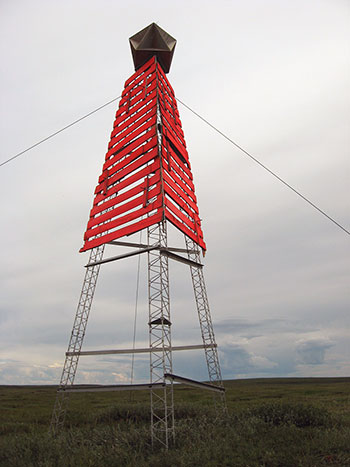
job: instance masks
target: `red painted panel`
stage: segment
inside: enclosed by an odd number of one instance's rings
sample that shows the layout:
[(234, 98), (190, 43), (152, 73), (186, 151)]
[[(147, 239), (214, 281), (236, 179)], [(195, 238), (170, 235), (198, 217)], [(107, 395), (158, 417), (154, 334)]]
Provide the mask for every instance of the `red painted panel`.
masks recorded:
[[(188, 194), (189, 193), (185, 192), (179, 188), (179, 186), (174, 183), (167, 173), (163, 172), (163, 177), (166, 184), (168, 184), (172, 191), (174, 191), (177, 195), (180, 198), (189, 206), (192, 212), (194, 212), (198, 214), (198, 209), (197, 205), (196, 205)], [(167, 186), (165, 184), (165, 189), (167, 193), (168, 191)]]
[[(156, 135), (156, 129), (154, 124), (154, 127), (149, 129), (151, 130), (145, 134), (142, 135), (134, 141), (132, 141), (129, 145), (120, 148), (120, 152), (118, 152), (118, 159), (128, 154), (139, 146), (146, 142), (147, 140)], [(116, 156), (116, 150), (117, 149), (113, 148), (107, 152), (106, 157), (106, 161), (111, 158), (112, 156)], [(109, 162), (109, 166), (117, 161), (113, 157)]]
[[(96, 194), (84, 238), (85, 242), (81, 251), (85, 251), (110, 241), (136, 232), (161, 221), (164, 217), (205, 249), (189, 160), (174, 92), (160, 66), (152, 59), (126, 81), (125, 86), (116, 116), (101, 175), (94, 194)], [(162, 121), (163, 136), (162, 143), (162, 165), (159, 158), (156, 125), (157, 98)], [(148, 203), (148, 199), (153, 199), (152, 204)]]
[[(152, 151), (138, 158), (131, 164), (115, 174), (113, 177), (109, 177), (107, 187), (116, 183), (126, 177), (130, 174), (154, 159), (157, 152), (157, 148), (155, 148), (155, 151)], [(96, 193), (104, 189), (103, 182), (96, 187)]]
[[(143, 144), (139, 145), (129, 151), (125, 150), (122, 151), (105, 162), (103, 166), (103, 171), (109, 169), (111, 175), (117, 170), (126, 165), (132, 160), (142, 154), (147, 152), (153, 148), (157, 146), (157, 136), (155, 135), (149, 139), (150, 140), (146, 139)], [(132, 157), (132, 159), (128, 158)]]
[[(107, 212), (96, 217), (91, 218), (88, 223), (87, 228), (88, 230), (93, 228), (94, 226), (102, 224), (109, 220), (113, 220), (114, 218), (135, 208), (140, 205), (144, 205), (144, 194), (142, 193), (141, 195), (128, 202), (125, 203), (120, 206), (114, 208)], [(149, 191), (149, 197), (150, 199), (155, 196), (158, 196), (160, 192), (160, 185), (158, 185)], [(146, 187), (146, 183), (144, 181), (143, 185), (144, 189)]]
[(154, 62), (155, 64), (155, 57), (152, 57), (152, 58), (136, 71), (131, 77), (126, 80), (124, 86), (125, 88), (130, 84), (141, 74), (150, 67), (151, 67)]
[[(129, 169), (123, 172), (123, 177), (127, 175), (137, 168), (134, 164), (131, 168), (131, 164), (135, 161), (142, 158), (143, 160), (142, 164), (150, 161), (158, 157), (158, 149), (153, 143), (153, 141), (149, 142), (150, 143), (145, 143), (123, 159), (115, 163), (115, 165), (103, 172), (99, 179), (99, 183), (102, 183), (105, 177), (105, 174), (108, 170), (109, 178), (110, 180), (113, 176), (113, 184), (117, 179), (121, 179), (122, 177), (119, 173), (124, 169)], [(149, 146), (154, 146), (149, 151)], [(116, 180), (115, 175), (119, 174)]]
[(176, 191), (169, 185), (166, 183), (164, 183), (164, 187), (166, 195), (169, 196), (172, 200), (172, 202), (185, 212), (193, 221), (194, 222), (198, 217), (197, 213), (192, 209), (191, 208), (188, 203), (188, 197), (185, 199)]
[(86, 251), (93, 248), (125, 236), (130, 235), (159, 222), (163, 219), (163, 209), (159, 208), (155, 214), (145, 219), (139, 221), (134, 224), (125, 227), (118, 230), (86, 242), (80, 250), (80, 252)]
[(180, 209), (172, 202), (167, 198), (165, 198), (164, 203), (167, 208), (176, 216), (181, 220), (183, 224), (187, 225), (187, 227), (194, 231), (195, 231), (195, 225), (194, 221), (190, 219), (180, 211)]
[(159, 64), (157, 64), (157, 70), (163, 82), (165, 82), (166, 85), (168, 89), (170, 94), (175, 95), (174, 91), (167, 78), (164, 72)]
[(189, 199), (189, 202), (196, 204), (197, 201), (196, 196), (193, 190), (192, 190), (178, 177), (174, 171), (173, 171), (169, 174), (165, 168), (163, 175), (165, 179), (166, 179), (168, 184), (176, 191), (178, 192), (179, 196), (185, 197)]
[[(188, 155), (186, 148), (182, 145), (175, 133), (172, 127), (171, 127), (166, 119), (163, 120), (163, 131), (164, 133), (175, 146), (176, 148), (184, 158), (185, 159), (188, 166), (190, 167)], [(164, 130), (165, 127), (166, 130)]]
[[(92, 217), (99, 213), (116, 205), (123, 202), (144, 191), (144, 181), (141, 183), (127, 191), (101, 203), (101, 204), (93, 206), (93, 207), (90, 213), (90, 217)], [(149, 185), (150, 187), (160, 181), (160, 174), (159, 169), (154, 175), (149, 178)], [(144, 176), (141, 176), (142, 180), (144, 180)]]
[(99, 193), (96, 196), (94, 202), (94, 206), (103, 201), (107, 198), (117, 193), (131, 184), (136, 182), (142, 178), (160, 169), (160, 163), (158, 159), (155, 162), (136, 173), (125, 179), (121, 181), (115, 186), (109, 189), (108, 190), (106, 195)]
[(153, 116), (150, 120), (146, 122), (135, 130), (133, 131), (119, 143), (109, 150), (109, 151), (112, 155), (119, 151), (138, 136), (143, 132), (147, 130), (156, 124), (156, 116)]
[(115, 143), (119, 142), (123, 138), (130, 132), (134, 130), (152, 116), (153, 113), (156, 113), (156, 101), (157, 100), (153, 99), (150, 104), (139, 112), (132, 116), (126, 123), (125, 128), (121, 128), (117, 127), (111, 134), (111, 139), (108, 146), (109, 150), (111, 148), (115, 139)]
[[(128, 113), (132, 112), (135, 105), (145, 98), (142, 84), (127, 94), (127, 96), (120, 101), (120, 106), (116, 115), (116, 117), (123, 116), (125, 117)], [(157, 86), (157, 82), (154, 76), (149, 84), (147, 88), (147, 93), (152, 92)]]
[(165, 144), (170, 153), (170, 155), (176, 162), (181, 168), (188, 176), (188, 177), (192, 179), (193, 178), (192, 175), (191, 171), (187, 164), (184, 163), (179, 157), (175, 151), (173, 151), (172, 146), (171, 148), (170, 144), (166, 144), (166, 140), (167, 135), (166, 131), (164, 134), (165, 138), (163, 140), (163, 149)]
[(155, 63), (152, 64), (152, 65), (143, 72), (139, 73), (135, 79), (129, 84), (125, 87), (122, 93), (123, 97), (134, 88), (144, 82), (145, 78), (151, 74), (155, 74), (156, 68)]
[[(186, 171), (183, 170), (183, 163), (179, 164), (179, 160), (177, 158), (173, 157), (173, 153), (169, 147), (167, 152), (163, 146), (162, 151), (163, 156), (168, 162), (168, 158), (170, 160), (171, 164), (171, 172), (175, 172), (177, 176), (181, 179), (182, 182), (189, 186), (190, 189), (194, 192), (195, 188), (193, 183), (192, 178), (189, 177)], [(168, 172), (170, 173), (169, 169)]]
[(184, 134), (181, 125), (181, 123), (177, 114), (175, 108), (164, 95), (162, 95), (162, 99), (160, 101), (162, 111), (163, 111), (170, 121), (173, 127), (175, 128), (176, 132), (180, 134), (182, 138), (184, 138)]
[(110, 150), (113, 146), (115, 147), (119, 147), (124, 145), (138, 134), (140, 133), (140, 128), (142, 128), (141, 132), (155, 124), (154, 118), (156, 114), (156, 105), (152, 108), (148, 109), (148, 111), (143, 117), (136, 121), (135, 121), (133, 125), (122, 132), (113, 137), (110, 142), (108, 147)]
[(183, 132), (178, 131), (182, 129), (174, 122), (173, 114), (171, 113), (171, 109), (165, 110), (163, 103), (160, 104), (162, 119), (163, 117), (163, 124), (166, 123), (166, 127), (171, 130), (175, 134), (177, 139), (178, 139), (180, 144), (182, 144), (186, 149), (186, 144), (183, 136)]
[[(135, 183), (139, 180), (152, 173), (160, 169), (160, 165), (159, 160), (155, 160), (153, 164), (144, 167), (128, 176), (119, 179), (117, 175), (114, 180), (109, 182), (109, 186), (115, 185), (109, 190), (107, 186), (107, 192), (102, 190), (104, 184), (100, 184), (96, 189), (104, 195), (104, 197), (109, 197), (112, 189), (116, 187), (117, 188), (115, 192), (117, 193), (131, 185)], [(143, 163), (139, 166), (141, 167), (144, 165)], [(106, 193), (106, 195), (103, 194)]]
[[(112, 182), (110, 180), (115, 174), (120, 172), (123, 169), (130, 165), (139, 158), (141, 157), (145, 158), (145, 163), (158, 156), (158, 149), (154, 141), (154, 137), (150, 142), (146, 143), (139, 147), (121, 160), (116, 159), (115, 164), (109, 168), (105, 169), (99, 178), (99, 183), (102, 183), (105, 179), (108, 172), (109, 186)], [(130, 169), (129, 171), (123, 172), (123, 176), (124, 176), (134, 169)], [(121, 178), (120, 174), (118, 178)], [(135, 168), (135, 166), (132, 167)], [(115, 182), (115, 176), (114, 179)]]
[(170, 158), (171, 162), (172, 170), (175, 170), (179, 177), (188, 185), (194, 190), (194, 186), (192, 181), (193, 179), (192, 174), (188, 167), (183, 162), (173, 150), (170, 145), (166, 139), (164, 139), (165, 145), (162, 146), (162, 154), (166, 159)]
[(206, 250), (206, 246), (205, 243), (202, 238), (196, 235), (193, 231), (189, 229), (182, 223), (177, 220), (171, 213), (167, 208), (165, 211), (165, 217), (176, 227), (181, 231), (187, 235), (200, 246), (204, 250)]
[(150, 100), (154, 99), (157, 95), (157, 90), (156, 88), (150, 92), (145, 99), (140, 99), (138, 103), (135, 103), (134, 107), (133, 107), (132, 111), (128, 112), (128, 114), (125, 113), (126, 109), (126, 106), (119, 108), (116, 114), (114, 124), (114, 129), (122, 125), (128, 125), (128, 119), (132, 118), (136, 114), (142, 111), (144, 107), (148, 104)]
[(161, 195), (153, 203), (149, 204), (146, 208), (142, 208), (138, 210), (120, 217), (120, 218), (113, 220), (102, 225), (95, 227), (97, 228), (87, 230), (84, 239), (86, 240), (107, 231), (115, 228), (124, 224), (132, 221), (162, 206), (163, 204)]
[(156, 89), (144, 100), (140, 101), (130, 114), (125, 118), (119, 117), (115, 120), (113, 132), (112, 130), (111, 134), (111, 138), (115, 136), (115, 135), (129, 127), (132, 122), (138, 119), (152, 107), (156, 105)]
[(155, 80), (157, 76), (155, 72), (151, 73), (145, 73), (137, 80), (135, 82), (132, 86), (128, 87), (128, 90), (122, 93), (121, 103), (127, 102), (130, 98), (131, 99), (142, 90), (144, 89), (144, 82), (147, 77), (149, 85), (153, 80)]

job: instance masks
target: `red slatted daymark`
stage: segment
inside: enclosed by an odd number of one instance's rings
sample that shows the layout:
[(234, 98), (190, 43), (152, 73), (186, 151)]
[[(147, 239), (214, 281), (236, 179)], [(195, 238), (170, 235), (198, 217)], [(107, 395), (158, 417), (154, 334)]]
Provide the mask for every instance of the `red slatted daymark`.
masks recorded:
[[(102, 172), (95, 191), (95, 196), (86, 231), (84, 245), (81, 251), (85, 251), (113, 240), (136, 232), (166, 219), (205, 249), (194, 188), (192, 174), (174, 92), (170, 84), (158, 63), (152, 58), (125, 82), (125, 86), (116, 116)], [(158, 138), (156, 128), (157, 99), (158, 99), (163, 131), (161, 150), (163, 162), (161, 166), (158, 151)]]

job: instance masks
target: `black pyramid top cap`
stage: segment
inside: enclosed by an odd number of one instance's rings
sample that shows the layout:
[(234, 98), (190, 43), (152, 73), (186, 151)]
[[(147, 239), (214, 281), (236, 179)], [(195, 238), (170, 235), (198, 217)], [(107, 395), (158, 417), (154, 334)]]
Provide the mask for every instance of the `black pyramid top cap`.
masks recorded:
[(136, 70), (146, 63), (149, 59), (155, 55), (157, 56), (158, 61), (165, 73), (169, 72), (176, 43), (175, 39), (162, 29), (156, 23), (152, 23), (134, 35), (129, 38), (135, 69)]

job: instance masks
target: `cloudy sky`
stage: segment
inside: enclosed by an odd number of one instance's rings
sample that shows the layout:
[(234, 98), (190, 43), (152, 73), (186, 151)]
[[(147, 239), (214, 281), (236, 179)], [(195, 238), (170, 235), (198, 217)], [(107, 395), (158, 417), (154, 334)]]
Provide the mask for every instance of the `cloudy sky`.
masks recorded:
[[(349, 229), (349, 142), (350, 6), (346, 0), (237, 0), (197, 1), (39, 0), (17, 0), (0, 2), (1, 161), (6, 159), (120, 94), (126, 79), (134, 72), (127, 38), (154, 21), (178, 40), (169, 79), (177, 96)], [(205, 261), (205, 274), (224, 378), (241, 378), (287, 376), (349, 376), (350, 238), (179, 104), (179, 109), (188, 146), (208, 251)], [(88, 255), (78, 254), (117, 108), (116, 102), (0, 169), (1, 221), (0, 384), (58, 383)], [(137, 258), (104, 265), (101, 272), (84, 345), (85, 349), (122, 348), (131, 347), (136, 284)], [(170, 264), (174, 345), (201, 343), (189, 273), (184, 265)], [(130, 375), (130, 357), (81, 358), (77, 382), (128, 382)], [(207, 376), (202, 352), (174, 353), (174, 373), (205, 380)], [(137, 346), (147, 345), (146, 264), (143, 257), (137, 327)], [(147, 380), (148, 360), (144, 357), (136, 359), (136, 381)], [(111, 246), (106, 254), (117, 254)]]

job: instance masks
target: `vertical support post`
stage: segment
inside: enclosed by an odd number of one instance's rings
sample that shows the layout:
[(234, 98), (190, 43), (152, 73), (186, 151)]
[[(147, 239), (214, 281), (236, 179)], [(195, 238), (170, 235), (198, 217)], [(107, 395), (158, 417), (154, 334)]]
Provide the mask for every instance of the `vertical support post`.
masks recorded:
[[(171, 440), (174, 440), (174, 416), (173, 383), (164, 378), (164, 374), (172, 372), (171, 336), (169, 284), (168, 258), (155, 250), (148, 253), (148, 279), (149, 313), (149, 345), (151, 349), (150, 356), (150, 383), (164, 383), (163, 388), (158, 389), (151, 387), (150, 393), (151, 401), (151, 428), (152, 444), (159, 443), (167, 449)], [(167, 225), (165, 221), (148, 228), (148, 245), (167, 247)]]
[[(209, 378), (210, 383), (223, 387), (223, 384), (215, 338), (208, 300), (203, 271), (203, 268), (198, 268), (190, 266), (191, 275), (196, 304), (203, 344), (205, 345), (205, 354)], [(200, 263), (200, 251), (198, 245), (189, 237), (185, 234), (185, 240), (188, 258), (196, 263)], [(221, 409), (226, 413), (226, 401), (224, 393), (214, 393), (216, 407)]]
[[(66, 356), (60, 382), (59, 389), (64, 389), (68, 386), (73, 384), (77, 369), (79, 358), (79, 353), (82, 347), (89, 315), (100, 269), (100, 264), (86, 269), (84, 280), (71, 334), (68, 347), (68, 352), (79, 352), (77, 354)], [(57, 394), (51, 421), (50, 431), (54, 434), (63, 426), (67, 409), (69, 393), (60, 390)], [(102, 260), (105, 244), (91, 250), (89, 263)]]

